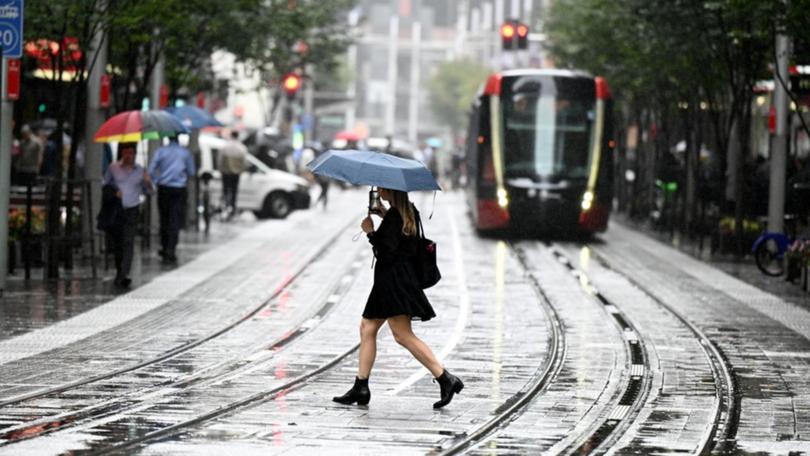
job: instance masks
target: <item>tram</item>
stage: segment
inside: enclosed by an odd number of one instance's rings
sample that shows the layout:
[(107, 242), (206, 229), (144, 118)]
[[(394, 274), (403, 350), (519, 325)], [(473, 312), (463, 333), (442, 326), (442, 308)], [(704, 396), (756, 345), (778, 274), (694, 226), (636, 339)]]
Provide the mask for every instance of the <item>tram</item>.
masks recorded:
[(611, 208), (613, 177), (612, 152), (615, 146), (613, 135), (612, 98), (605, 79), (577, 71), (540, 69), (505, 70), (491, 75), (475, 100), (470, 118), (466, 148), (467, 198), (474, 226), (481, 232), (501, 231), (527, 235), (579, 232), (586, 234), (606, 231)]

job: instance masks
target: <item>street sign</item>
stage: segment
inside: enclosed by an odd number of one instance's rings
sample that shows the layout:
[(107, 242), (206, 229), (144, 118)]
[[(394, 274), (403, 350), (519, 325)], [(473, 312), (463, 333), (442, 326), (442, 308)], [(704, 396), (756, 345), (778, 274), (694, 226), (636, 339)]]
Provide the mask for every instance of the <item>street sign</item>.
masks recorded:
[(7, 58), (21, 58), (22, 54), (23, 20), (23, 0), (0, 0), (0, 43), (3, 49), (3, 56)]
[(18, 100), (20, 95), (20, 73), (21, 63), (20, 59), (7, 59), (7, 74), (6, 95), (6, 99), (12, 101)]

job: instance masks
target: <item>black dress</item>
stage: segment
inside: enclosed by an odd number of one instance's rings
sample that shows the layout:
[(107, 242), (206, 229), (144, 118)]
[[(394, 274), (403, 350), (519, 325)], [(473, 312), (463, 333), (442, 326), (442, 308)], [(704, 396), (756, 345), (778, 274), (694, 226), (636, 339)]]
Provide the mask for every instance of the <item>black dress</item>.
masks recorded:
[(417, 244), (415, 236), (406, 236), (402, 233), (403, 219), (396, 208), (390, 207), (377, 230), (367, 236), (374, 249), (376, 260), (374, 272), (374, 283), (363, 313), (363, 318), (374, 319), (383, 319), (400, 315), (406, 315), (413, 319), (425, 321), (437, 316), (421, 288), (416, 277), (413, 258), (416, 253)]

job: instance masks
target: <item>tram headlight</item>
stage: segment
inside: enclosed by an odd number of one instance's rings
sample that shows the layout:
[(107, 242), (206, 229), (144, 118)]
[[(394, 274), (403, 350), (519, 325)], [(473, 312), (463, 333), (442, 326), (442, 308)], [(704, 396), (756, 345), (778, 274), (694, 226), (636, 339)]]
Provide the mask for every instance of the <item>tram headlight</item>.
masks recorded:
[(497, 200), (500, 207), (505, 208), (507, 207), (509, 202), (508, 197), (506, 190), (501, 188), (497, 190)]
[(583, 195), (583, 197), (581, 205), (582, 209), (586, 211), (590, 209), (592, 207), (594, 196), (593, 192), (589, 191), (586, 191)]

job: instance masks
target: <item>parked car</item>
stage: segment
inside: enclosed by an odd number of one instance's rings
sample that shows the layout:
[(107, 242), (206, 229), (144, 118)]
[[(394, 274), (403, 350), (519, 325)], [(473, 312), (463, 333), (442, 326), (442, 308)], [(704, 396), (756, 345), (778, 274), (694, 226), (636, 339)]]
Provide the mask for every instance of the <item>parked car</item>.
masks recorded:
[[(251, 210), (260, 218), (284, 218), (295, 209), (307, 209), (310, 205), (309, 183), (304, 179), (291, 173), (270, 168), (254, 156), (248, 153), (247, 157), (248, 169), (241, 174), (237, 202), (237, 210)], [(209, 180), (209, 199), (214, 207), (222, 207), (222, 185), (221, 174), (216, 168), (219, 151), (226, 143), (224, 139), (208, 134), (201, 134), (199, 138), (200, 155), (200, 166), (198, 172), (201, 178)]]

